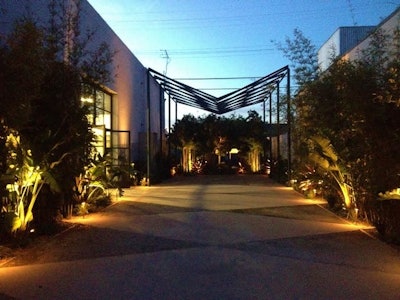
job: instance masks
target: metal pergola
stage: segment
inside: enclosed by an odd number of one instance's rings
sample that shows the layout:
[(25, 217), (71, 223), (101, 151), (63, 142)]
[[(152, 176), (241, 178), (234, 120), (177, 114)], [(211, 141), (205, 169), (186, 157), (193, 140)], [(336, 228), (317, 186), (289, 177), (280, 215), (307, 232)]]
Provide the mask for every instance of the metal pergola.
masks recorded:
[[(287, 119), (286, 126), (288, 154), (287, 152), (288, 162), (288, 171), (291, 167), (291, 120), (290, 81), (290, 68), (286, 66), (243, 87), (219, 97), (214, 96), (169, 77), (152, 69), (148, 69), (148, 76), (151, 76), (159, 85), (162, 91), (168, 95), (169, 105), (169, 114), (171, 113), (171, 100), (177, 104), (181, 104), (200, 109), (212, 113), (220, 115), (242, 108), (261, 103), (264, 103), (264, 123), (265, 121), (265, 104), (268, 100), (270, 105), (269, 114), (269, 123), (272, 123), (272, 94), (276, 92), (276, 104), (277, 108), (276, 115), (277, 132), (272, 135), (277, 137), (278, 155), (280, 155), (279, 144), (280, 144), (279, 137), (284, 132), (280, 132), (280, 103), (280, 84), (286, 77)], [(148, 89), (148, 118), (150, 117), (149, 113), (150, 105), (150, 93)], [(150, 159), (148, 156), (148, 176), (149, 174), (149, 163)], [(150, 130), (148, 121), (148, 135)], [(171, 114), (169, 116), (169, 123), (171, 118)], [(148, 144), (150, 139), (148, 138)]]
[(252, 83), (246, 86), (224, 95), (220, 97), (216, 97), (197, 89), (182, 83), (152, 69), (149, 69), (150, 74), (158, 83), (167, 94), (177, 103), (186, 105), (204, 110), (216, 114), (223, 114), (245, 107), (264, 102), (271, 93), (276, 90), (280, 83), (285, 77), (289, 78), (289, 68), (286, 66), (268, 75), (263, 77)]

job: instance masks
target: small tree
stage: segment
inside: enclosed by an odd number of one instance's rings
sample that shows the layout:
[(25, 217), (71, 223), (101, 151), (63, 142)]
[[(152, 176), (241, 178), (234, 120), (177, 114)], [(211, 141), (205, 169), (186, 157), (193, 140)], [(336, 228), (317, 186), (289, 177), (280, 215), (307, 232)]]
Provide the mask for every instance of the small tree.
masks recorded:
[(248, 115), (243, 125), (246, 129), (246, 132), (242, 138), (246, 143), (247, 147), (248, 157), (248, 161), (252, 172), (256, 172), (260, 171), (260, 158), (263, 148), (263, 143), (266, 139), (264, 131), (264, 124), (259, 114), (255, 111), (248, 111)]
[(294, 38), (292, 39), (286, 36), (285, 45), (279, 42), (275, 42), (278, 49), (282, 51), (285, 57), (291, 61), (291, 67), (294, 73), (294, 77), (300, 87), (302, 87), (306, 84), (311, 82), (318, 77), (319, 70), (318, 61), (317, 50), (315, 46), (310, 39), (306, 37), (300, 29), (295, 28), (293, 32)]
[(259, 171), (259, 160), (263, 144), (265, 140), (264, 131), (264, 125), (259, 115), (254, 111), (249, 111), (247, 119), (241, 116), (237, 117), (233, 114), (230, 118), (222, 117), (218, 117), (212, 114), (205, 117), (200, 117), (196, 118), (191, 115), (186, 115), (174, 125), (174, 129), (169, 137), (169, 141), (182, 149), (182, 161), (185, 163), (183, 167), (186, 172), (190, 171), (188, 163), (194, 156), (193, 151), (195, 150), (197, 155), (206, 159), (209, 165), (216, 166), (222, 164), (222, 157), (226, 156), (232, 148), (237, 148), (242, 159), (248, 160), (248, 164), (252, 167), (252, 171)]
[(175, 124), (170, 136), (169, 135), (170, 142), (181, 149), (182, 153), (181, 160), (183, 172), (189, 172), (192, 170), (192, 166), (194, 153), (193, 153), (196, 149), (196, 137), (199, 131), (199, 124), (197, 119), (192, 115), (186, 115), (180, 120)]

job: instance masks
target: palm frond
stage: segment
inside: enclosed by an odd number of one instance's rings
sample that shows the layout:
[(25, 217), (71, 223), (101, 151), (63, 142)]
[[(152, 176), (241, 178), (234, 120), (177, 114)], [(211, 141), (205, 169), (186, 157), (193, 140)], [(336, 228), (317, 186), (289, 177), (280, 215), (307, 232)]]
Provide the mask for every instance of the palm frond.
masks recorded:
[(330, 140), (324, 137), (320, 136), (314, 136), (309, 139), (313, 142), (317, 145), (318, 145), (320, 151), (322, 155), (326, 156), (330, 160), (333, 162), (337, 162), (338, 158), (338, 156), (332, 145)]
[(45, 171), (41, 173), (41, 177), (43, 181), (49, 185), (50, 189), (54, 192), (60, 193), (61, 191), (60, 185), (58, 183), (55, 177), (49, 172), (47, 171)]

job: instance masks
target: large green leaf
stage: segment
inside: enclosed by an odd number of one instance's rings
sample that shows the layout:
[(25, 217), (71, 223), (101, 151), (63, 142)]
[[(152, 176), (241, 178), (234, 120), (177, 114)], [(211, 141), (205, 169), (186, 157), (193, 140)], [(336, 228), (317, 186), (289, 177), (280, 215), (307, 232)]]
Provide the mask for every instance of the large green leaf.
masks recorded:
[(338, 159), (338, 157), (332, 145), (330, 140), (324, 137), (320, 136), (314, 136), (310, 138), (312, 139), (311, 140), (319, 146), (321, 151), (323, 155), (330, 159), (332, 162), (336, 162)]
[(310, 153), (309, 156), (309, 160), (318, 166), (325, 170), (329, 170), (330, 166), (329, 161), (324, 158), (318, 154), (316, 153)]
[(57, 193), (61, 193), (61, 189), (60, 186), (55, 178), (50, 172), (46, 171), (45, 171), (41, 173), (41, 177), (44, 182), (47, 183), (52, 191)]

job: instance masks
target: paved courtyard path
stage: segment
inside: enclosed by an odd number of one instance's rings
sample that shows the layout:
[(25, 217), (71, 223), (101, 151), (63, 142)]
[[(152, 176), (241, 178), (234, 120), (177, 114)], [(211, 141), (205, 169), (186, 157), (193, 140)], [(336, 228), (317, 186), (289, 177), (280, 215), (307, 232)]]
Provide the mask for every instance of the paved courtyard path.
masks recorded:
[(207, 176), (179, 177), (151, 187), (135, 187), (125, 191), (124, 195), (116, 203), (100, 213), (83, 218), (74, 218), (71, 222), (81, 224), (51, 240), (52, 251), (37, 256), (33, 264), (21, 265), (12, 262), (0, 268), (0, 298), (17, 299), (400, 299), (400, 252), (369, 235), (367, 227), (347, 222), (323, 208), (324, 202), (305, 199), (289, 188), (276, 184), (264, 176), (254, 175), (237, 176)]

